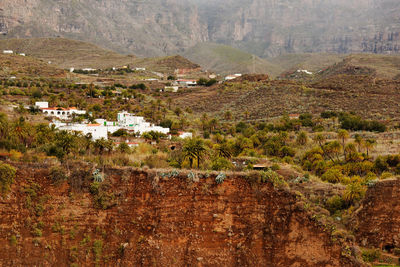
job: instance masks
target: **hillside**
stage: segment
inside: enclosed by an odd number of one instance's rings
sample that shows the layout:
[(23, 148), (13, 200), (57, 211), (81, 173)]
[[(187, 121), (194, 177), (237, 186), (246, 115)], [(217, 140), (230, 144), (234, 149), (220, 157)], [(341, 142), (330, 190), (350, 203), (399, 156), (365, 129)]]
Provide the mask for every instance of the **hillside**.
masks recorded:
[(312, 53), (296, 54), (292, 53), (290, 54), (286, 54), (276, 57), (268, 58), (268, 61), (278, 66), (282, 69), (286, 71), (292, 71), (300, 69), (303, 70), (307, 70), (313, 72), (317, 72), (330, 66), (341, 61), (347, 55), (338, 54), (316, 53)]
[(355, 54), (345, 57), (343, 61), (333, 65), (328, 68), (319, 74), (322, 76), (330, 76), (340, 74), (359, 74), (370, 75), (381, 78), (392, 79), (399, 75), (400, 75), (400, 55), (385, 55), (363, 54)]
[(121, 55), (117, 53), (97, 46), (89, 43), (62, 38), (28, 38), (26, 39), (10, 39), (0, 40), (0, 50), (4, 50), (9, 49), (20, 53), (24, 53), (30, 56), (38, 58), (46, 62), (50, 61), (54, 64), (62, 68), (68, 68), (72, 67), (77, 68), (102, 68), (125, 65), (133, 62), (134, 56)]
[(174, 99), (175, 103), (183, 109), (189, 107), (197, 114), (207, 113), (211, 116), (223, 118), (223, 114), (227, 111), (231, 111), (235, 120), (265, 120), (287, 113), (307, 113), (318, 114), (323, 111), (329, 110), (340, 111), (353, 111), (367, 118), (384, 119), (388, 118), (399, 119), (400, 113), (398, 106), (400, 99), (398, 89), (400, 85), (399, 81), (382, 79), (361, 75), (338, 74), (332, 76), (328, 76), (317, 81), (290, 81), (284, 80), (280, 81), (246, 82), (230, 82), (211, 88), (206, 88), (179, 93)]
[(133, 65), (143, 67), (159, 72), (164, 73), (168, 73), (172, 74), (177, 69), (201, 69), (200, 65), (194, 63), (183, 57), (179, 55), (162, 57), (148, 58), (137, 58), (133, 60)]
[(253, 63), (253, 55), (250, 54), (229, 46), (212, 43), (200, 43), (184, 52), (183, 55), (194, 62), (198, 63), (205, 68), (222, 74), (241, 73), (253, 73), (253, 69), (257, 73), (267, 73), (273, 76), (277, 75), (284, 70), (277, 64), (273, 64), (264, 59), (255, 56)]
[(0, 54), (0, 77), (9, 78), (13, 76), (19, 79), (24, 77), (39, 78), (47, 77), (64, 78), (66, 75), (65, 71), (35, 58), (27, 56), (26, 57), (17, 55), (6, 55)]

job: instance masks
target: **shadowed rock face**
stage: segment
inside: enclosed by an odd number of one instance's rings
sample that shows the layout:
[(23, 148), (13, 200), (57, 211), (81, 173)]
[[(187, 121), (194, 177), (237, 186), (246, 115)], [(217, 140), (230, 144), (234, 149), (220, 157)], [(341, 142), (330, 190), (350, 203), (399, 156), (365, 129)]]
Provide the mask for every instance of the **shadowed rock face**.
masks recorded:
[(395, 53), (400, 51), (400, 7), (397, 0), (360, 0), (356, 1), (340, 0), (287, 0), (283, 1), (269, 0), (234, 0), (212, 1), (188, 0), (184, 1), (172, 0), (164, 1), (160, 0), (138, 1), (119, 0), (115, 1), (95, 0), (80, 1), (12, 0), (3, 0), (0, 4), (0, 31), (12, 37), (52, 37), (57, 36), (70, 37), (95, 43), (121, 52), (134, 53), (140, 55), (160, 55), (179, 52), (200, 42), (208, 41), (229, 44), (261, 56), (272, 56), (289, 52), (329, 52), (348, 53), (361, 52), (384, 53)]
[(400, 180), (386, 180), (378, 183), (367, 191), (367, 194), (355, 216), (355, 230), (356, 237), (360, 244), (364, 246), (380, 248), (390, 250), (396, 247), (400, 248)]
[[(304, 204), (296, 203), (296, 197), (287, 191), (274, 189), (271, 184), (252, 186), (242, 177), (229, 177), (219, 186), (215, 182), (215, 177), (202, 178), (197, 182), (187, 182), (187, 173), (175, 178), (163, 178), (151, 173), (129, 169), (106, 169), (106, 191), (113, 194), (113, 204), (107, 211), (94, 208), (93, 196), (87, 192), (90, 169), (72, 167), (72, 178), (69, 183), (54, 185), (49, 181), (47, 169), (32, 165), (19, 166), (18, 176), (10, 194), (0, 202), (0, 261), (2, 266), (43, 265), (47, 266), (76, 264), (86, 266), (95, 262), (110, 266), (286, 266), (361, 266), (351, 255), (349, 248), (332, 242), (329, 232), (317, 224), (303, 208)], [(12, 235), (18, 239), (16, 243), (10, 242)], [(41, 227), (41, 236), (34, 231)], [(29, 194), (31, 202), (26, 202)], [(33, 189), (38, 195), (32, 194)]]

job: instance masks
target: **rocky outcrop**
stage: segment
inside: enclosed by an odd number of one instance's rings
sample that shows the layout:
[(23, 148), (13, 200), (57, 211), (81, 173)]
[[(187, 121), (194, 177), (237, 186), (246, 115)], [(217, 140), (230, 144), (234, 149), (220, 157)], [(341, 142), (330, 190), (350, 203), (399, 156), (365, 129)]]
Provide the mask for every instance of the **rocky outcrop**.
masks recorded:
[(365, 198), (356, 213), (355, 216), (354, 232), (359, 243), (364, 246), (385, 249), (390, 251), (394, 248), (400, 248), (400, 179), (391, 179), (389, 180), (382, 181), (369, 188)]
[(285, 53), (300, 52), (326, 52), (349, 53), (365, 52), (378, 53), (398, 53), (400, 49), (400, 20), (398, 15), (400, 11), (397, 0), (313, 0), (290, 1), (262, 0), (233, 0), (213, 1), (187, 0), (183, 1), (173, 0), (164, 1), (158, 0), (135, 1), (117, 0), (113, 1), (99, 0), (54, 1), (36, 0), (1, 0), (0, 5), (0, 33), (5, 33), (11, 37), (49, 37), (62, 36), (92, 42), (102, 46), (123, 52), (149, 56), (162, 55), (180, 52), (198, 43), (207, 41), (232, 45), (260, 56), (273, 56)]
[[(270, 184), (251, 184), (243, 177), (229, 177), (221, 184), (215, 183), (215, 175), (189, 178), (187, 173), (169, 175), (132, 169), (105, 169), (106, 179), (103, 183), (101, 197), (96, 189), (91, 187), (92, 194), (88, 193), (91, 169), (84, 166), (73, 167), (69, 182), (51, 183), (48, 169), (34, 165), (19, 166), (18, 176), (8, 196), (0, 201), (0, 266), (23, 266), (30, 265), (55, 266), (78, 265), (88, 266), (95, 263), (106, 266), (315, 266), (361, 266), (352, 255), (351, 244), (342, 244), (332, 241), (331, 234), (323, 225), (319, 225), (289, 191), (275, 188)], [(109, 208), (105, 210), (96, 208), (95, 205)]]

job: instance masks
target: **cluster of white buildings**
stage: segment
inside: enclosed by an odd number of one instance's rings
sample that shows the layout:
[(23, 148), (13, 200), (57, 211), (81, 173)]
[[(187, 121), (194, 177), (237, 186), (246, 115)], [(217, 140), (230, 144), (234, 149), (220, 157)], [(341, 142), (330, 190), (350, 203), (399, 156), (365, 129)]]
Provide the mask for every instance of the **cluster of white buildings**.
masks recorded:
[[(35, 106), (41, 110), (46, 116), (55, 117), (63, 121), (56, 121), (52, 123), (57, 129), (63, 130), (80, 132), (84, 135), (90, 134), (93, 140), (102, 139), (100, 138), (108, 139), (108, 134), (111, 134), (121, 129), (127, 130), (127, 132), (141, 135), (144, 133), (153, 131), (162, 133), (168, 135), (171, 129), (155, 125), (145, 121), (144, 117), (134, 115), (125, 111), (118, 113), (117, 121), (108, 121), (104, 119), (96, 119), (94, 123), (79, 123), (63, 122), (71, 119), (75, 115), (82, 115), (86, 114), (86, 110), (79, 110), (73, 107), (71, 108), (61, 108), (57, 107), (53, 108), (48, 108), (48, 102), (36, 102)], [(183, 138), (192, 137), (192, 133), (184, 132), (179, 132), (179, 137)]]
[(62, 122), (58, 121), (53, 123), (56, 128), (61, 130), (76, 131), (80, 132), (85, 135), (91, 134), (93, 140), (102, 139), (100, 138), (108, 139), (108, 133), (112, 134), (118, 130), (123, 129), (128, 130), (126, 131), (140, 135), (146, 132), (160, 132), (164, 134), (168, 134), (171, 129), (157, 126), (145, 121), (143, 117), (133, 115), (127, 112), (118, 113), (118, 121), (109, 121), (102, 119), (96, 119), (94, 124), (72, 123)]

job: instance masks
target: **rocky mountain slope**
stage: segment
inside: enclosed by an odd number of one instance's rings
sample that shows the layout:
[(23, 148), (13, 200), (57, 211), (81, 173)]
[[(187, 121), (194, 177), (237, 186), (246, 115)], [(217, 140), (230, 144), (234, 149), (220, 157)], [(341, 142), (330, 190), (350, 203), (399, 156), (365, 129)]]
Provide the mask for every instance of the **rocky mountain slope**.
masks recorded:
[(23, 0), (2, 0), (0, 4), (0, 32), (4, 34), (2, 38), (13, 37), (48, 37), (63, 36), (92, 42), (122, 52), (148, 56), (155, 56), (181, 52), (188, 48), (205, 41), (227, 44), (264, 57), (276, 56), (284, 53), (319, 52), (352, 53), (356, 52), (395, 53), (400, 51), (400, 6), (397, 0), (361, 0), (357, 1), (337, 0), (303, 0), (299, 1), (287, 0), (283, 1), (269, 0), (227, 0), (221, 1), (179, 0), (115, 1), (95, 0), (79, 1), (60, 1), (34, 0), (27, 2)]

